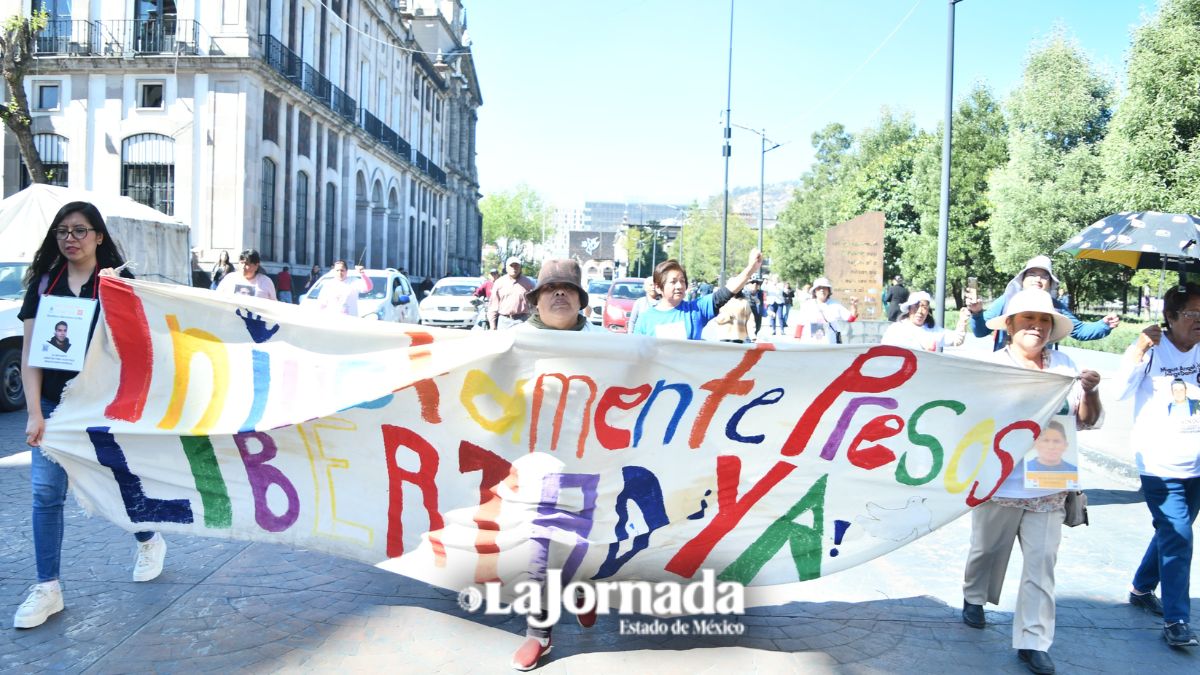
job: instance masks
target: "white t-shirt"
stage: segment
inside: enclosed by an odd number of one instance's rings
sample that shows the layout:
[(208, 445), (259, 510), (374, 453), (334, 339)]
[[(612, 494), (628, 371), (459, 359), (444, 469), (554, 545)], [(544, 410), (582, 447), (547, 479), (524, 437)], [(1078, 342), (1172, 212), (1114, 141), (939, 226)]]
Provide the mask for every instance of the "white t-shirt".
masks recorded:
[[(1015, 467), (1003, 484), (998, 488), (994, 496), (1008, 498), (1034, 498), (1061, 492), (1063, 490), (1026, 488), (1024, 485), (1023, 458), (1015, 457)], [(1049, 362), (1044, 371), (1077, 377), (1078, 369), (1070, 357), (1059, 350), (1049, 350)], [(1069, 393), (1063, 407), (1057, 414), (1076, 415), (1083, 396), (1082, 384), (1077, 379)], [(1008, 365), (1017, 365), (1006, 348), (991, 353), (986, 361)]]
[[(1139, 363), (1124, 361), (1117, 377), (1118, 386), (1124, 386), (1120, 399), (1134, 397), (1134, 419), (1131, 440), (1140, 474), (1168, 478), (1192, 478), (1200, 475), (1200, 344), (1183, 353), (1164, 336), (1160, 343), (1148, 350)], [(1177, 376), (1185, 382), (1187, 399), (1180, 403), (1175, 403), (1171, 385)]]
[(922, 325), (918, 326), (906, 317), (902, 317), (899, 321), (892, 323), (884, 333), (881, 339), (881, 344), (934, 352), (942, 352), (945, 346), (956, 346), (962, 344), (965, 339), (965, 334), (957, 331), (950, 331)]
[(359, 277), (352, 279), (349, 275), (344, 281), (334, 277), (326, 279), (321, 288), (318, 299), (318, 307), (325, 311), (359, 317), (357, 301), (360, 293), (372, 290), (371, 282), (366, 277)]
[(799, 342), (807, 344), (838, 344), (838, 334), (845, 340), (850, 318), (850, 311), (836, 301), (831, 299), (821, 304), (815, 298), (809, 300), (802, 305), (798, 317), (798, 322), (803, 328)]

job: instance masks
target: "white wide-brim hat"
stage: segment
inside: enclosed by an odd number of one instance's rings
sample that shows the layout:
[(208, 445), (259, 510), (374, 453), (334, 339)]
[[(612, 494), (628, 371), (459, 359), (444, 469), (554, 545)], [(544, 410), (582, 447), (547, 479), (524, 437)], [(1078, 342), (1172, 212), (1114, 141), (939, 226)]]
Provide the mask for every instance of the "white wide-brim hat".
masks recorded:
[(901, 303), (899, 307), (902, 314), (907, 314), (910, 308), (923, 301), (928, 302), (932, 310), (933, 306), (932, 298), (929, 293), (922, 291), (918, 291), (909, 295), (908, 299), (903, 303)]
[(824, 287), (832, 290), (832, 285), (829, 279), (825, 277), (818, 277), (813, 281), (810, 288), (814, 291), (818, 288)]
[(1009, 317), (1025, 312), (1036, 312), (1050, 315), (1053, 320), (1053, 327), (1048, 343), (1054, 343), (1070, 335), (1074, 327), (1072, 321), (1057, 311), (1048, 292), (1040, 289), (1026, 289), (1018, 292), (1009, 298), (1001, 315), (987, 321), (985, 326), (994, 330), (1008, 330), (1006, 322)]

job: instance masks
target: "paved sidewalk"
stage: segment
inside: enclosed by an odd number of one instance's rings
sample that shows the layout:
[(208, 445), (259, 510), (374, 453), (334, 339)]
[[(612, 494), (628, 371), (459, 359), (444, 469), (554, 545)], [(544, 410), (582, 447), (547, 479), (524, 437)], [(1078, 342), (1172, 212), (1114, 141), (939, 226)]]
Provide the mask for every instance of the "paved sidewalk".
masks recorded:
[[(106, 521), (89, 518), (69, 500), (63, 564), (67, 609), (36, 629), (12, 630), (10, 617), (35, 575), (29, 521), (29, 457), (19, 450), (24, 414), (0, 414), (0, 599), (0, 671), (89, 673), (230, 671), (458, 673), (505, 672), (525, 626), (520, 618), (472, 616), (457, 606), (455, 594), (357, 563), (270, 545), (170, 536), (164, 575), (149, 584), (130, 582), (135, 540)], [(1002, 605), (988, 610), (989, 628), (975, 631), (960, 622), (961, 576), (971, 527), (966, 517), (869, 564), (811, 582), (750, 590), (748, 602), (761, 604), (739, 619), (745, 632), (737, 637), (620, 636), (617, 617), (603, 617), (588, 631), (565, 619), (555, 631), (555, 649), (539, 672), (929, 673), (934, 672), (1026, 673), (1011, 647), (1011, 616), (1021, 564), (1013, 558)], [(1125, 603), (1126, 585), (1151, 532), (1146, 510), (1127, 471), (1109, 472), (1095, 462), (1084, 467), (1091, 503), (1092, 527), (1065, 530), (1058, 566), (1058, 632), (1051, 652), (1060, 672), (1187, 673), (1200, 671), (1200, 651), (1171, 650), (1162, 643), (1160, 621)], [(1111, 446), (1096, 442), (1097, 454)], [(1192, 617), (1200, 624), (1200, 603)]]

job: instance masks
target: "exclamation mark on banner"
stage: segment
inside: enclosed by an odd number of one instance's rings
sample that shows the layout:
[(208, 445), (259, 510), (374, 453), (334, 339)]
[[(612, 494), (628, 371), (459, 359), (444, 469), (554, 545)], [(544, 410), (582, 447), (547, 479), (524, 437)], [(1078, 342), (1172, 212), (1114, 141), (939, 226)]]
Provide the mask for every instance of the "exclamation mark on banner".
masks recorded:
[[(843, 520), (834, 520), (834, 540), (835, 546), (841, 545), (845, 534), (851, 523)], [(830, 556), (835, 557), (839, 555), (839, 552), (837, 548), (832, 548), (830, 551)]]

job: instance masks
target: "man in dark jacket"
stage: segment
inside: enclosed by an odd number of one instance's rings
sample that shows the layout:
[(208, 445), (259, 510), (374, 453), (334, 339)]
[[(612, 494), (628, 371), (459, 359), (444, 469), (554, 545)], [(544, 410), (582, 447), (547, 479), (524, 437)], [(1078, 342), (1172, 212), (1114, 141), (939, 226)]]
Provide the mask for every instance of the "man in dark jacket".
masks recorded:
[(903, 284), (903, 280), (902, 276), (898, 275), (891, 280), (893, 285), (886, 290), (882, 298), (883, 302), (887, 304), (887, 315), (889, 321), (896, 321), (901, 315), (900, 305), (908, 300), (909, 295), (909, 291)]

